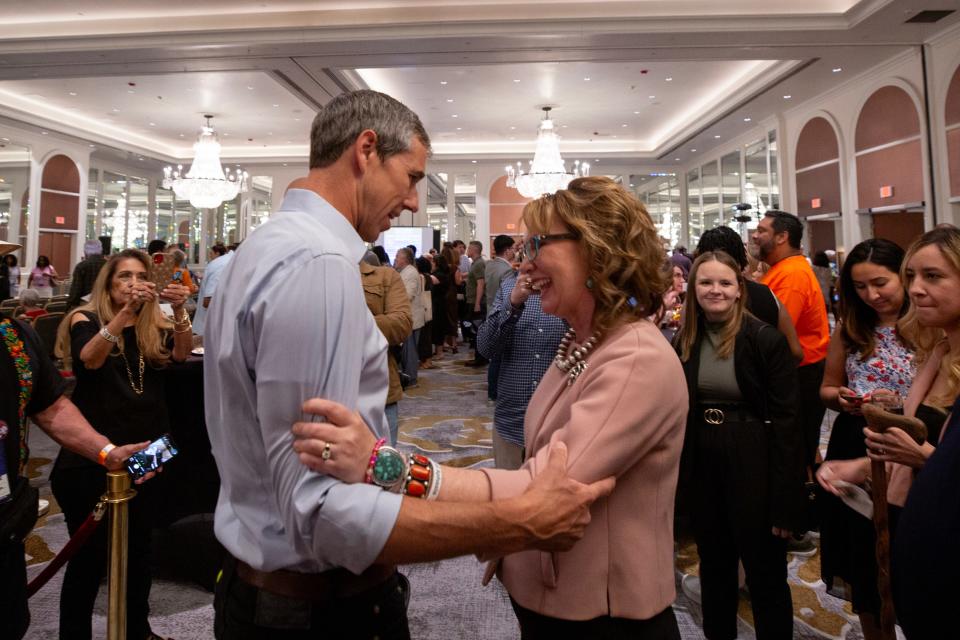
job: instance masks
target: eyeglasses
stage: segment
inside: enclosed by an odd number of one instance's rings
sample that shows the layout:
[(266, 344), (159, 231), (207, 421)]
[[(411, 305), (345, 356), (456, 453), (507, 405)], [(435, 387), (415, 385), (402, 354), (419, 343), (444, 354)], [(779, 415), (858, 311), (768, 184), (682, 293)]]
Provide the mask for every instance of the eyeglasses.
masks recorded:
[(560, 234), (541, 234), (529, 236), (524, 240), (519, 251), (519, 258), (522, 260), (534, 261), (538, 256), (542, 246), (551, 242), (563, 240), (575, 240), (578, 236), (573, 233), (562, 233)]

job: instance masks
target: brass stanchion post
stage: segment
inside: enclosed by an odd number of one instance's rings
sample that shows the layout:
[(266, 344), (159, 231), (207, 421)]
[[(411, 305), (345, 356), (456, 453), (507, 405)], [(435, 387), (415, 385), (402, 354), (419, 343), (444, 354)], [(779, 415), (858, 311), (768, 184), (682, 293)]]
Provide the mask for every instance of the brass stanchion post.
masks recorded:
[(109, 559), (108, 572), (108, 622), (107, 626), (108, 640), (126, 640), (126, 607), (128, 552), (128, 501), (136, 495), (136, 491), (132, 489), (130, 475), (125, 471), (110, 471), (107, 475), (107, 490), (103, 500), (108, 504), (110, 532), (108, 552)]

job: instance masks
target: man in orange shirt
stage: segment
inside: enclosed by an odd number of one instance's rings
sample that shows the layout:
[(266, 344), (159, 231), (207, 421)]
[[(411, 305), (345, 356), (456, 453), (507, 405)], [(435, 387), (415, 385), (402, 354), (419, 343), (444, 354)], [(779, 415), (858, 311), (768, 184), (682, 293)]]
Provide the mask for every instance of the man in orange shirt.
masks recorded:
[(803, 352), (803, 358), (798, 367), (798, 399), (799, 403), (798, 422), (803, 432), (807, 465), (812, 469), (816, 460), (820, 437), (820, 427), (825, 411), (819, 392), (829, 340), (829, 329), (825, 302), (817, 279), (810, 265), (801, 252), (803, 229), (802, 223), (795, 215), (780, 211), (768, 211), (752, 234), (749, 248), (752, 255), (771, 267), (762, 280), (774, 293), (788, 311), (793, 321)]

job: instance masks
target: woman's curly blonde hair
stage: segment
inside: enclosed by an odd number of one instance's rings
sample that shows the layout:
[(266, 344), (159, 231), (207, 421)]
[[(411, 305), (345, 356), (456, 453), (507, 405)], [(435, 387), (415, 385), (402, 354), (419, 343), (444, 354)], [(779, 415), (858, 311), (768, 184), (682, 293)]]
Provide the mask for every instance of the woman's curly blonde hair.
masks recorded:
[(661, 269), (665, 256), (656, 228), (643, 204), (622, 186), (611, 179), (599, 176), (578, 178), (570, 182), (567, 188), (528, 203), (523, 211), (522, 219), (529, 233), (547, 233), (556, 218), (575, 234), (587, 265), (588, 277), (592, 283), (590, 290), (596, 301), (593, 327), (604, 333), (622, 322), (642, 319), (658, 312), (662, 304), (662, 296), (669, 284)]

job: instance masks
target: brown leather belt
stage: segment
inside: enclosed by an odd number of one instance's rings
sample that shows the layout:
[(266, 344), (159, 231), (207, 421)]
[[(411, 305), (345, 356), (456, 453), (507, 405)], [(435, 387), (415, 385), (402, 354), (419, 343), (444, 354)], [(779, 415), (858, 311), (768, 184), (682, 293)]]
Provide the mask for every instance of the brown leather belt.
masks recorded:
[(290, 598), (318, 602), (327, 602), (337, 598), (349, 597), (366, 591), (383, 583), (397, 571), (393, 565), (373, 565), (358, 576), (340, 568), (320, 573), (303, 573), (286, 570), (263, 572), (252, 567), (240, 560), (236, 560), (237, 576), (248, 584), (273, 594)]

